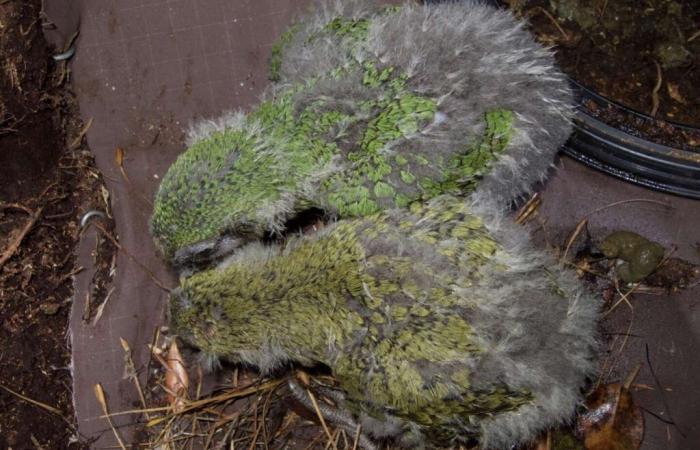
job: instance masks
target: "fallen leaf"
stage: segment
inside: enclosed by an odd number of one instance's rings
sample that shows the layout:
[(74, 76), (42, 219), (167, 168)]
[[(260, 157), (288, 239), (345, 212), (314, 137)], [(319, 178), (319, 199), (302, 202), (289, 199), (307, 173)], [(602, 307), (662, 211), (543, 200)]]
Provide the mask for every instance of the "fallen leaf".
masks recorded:
[(167, 392), (168, 400), (172, 408), (175, 413), (181, 411), (185, 403), (185, 399), (189, 385), (189, 378), (181, 355), (175, 340), (173, 339), (171, 343), (166, 357), (167, 367), (165, 379), (165, 387)]
[(124, 168), (124, 164), (125, 152), (123, 148), (119, 146), (118, 145), (115, 149), (115, 161), (124, 179), (128, 182), (130, 181), (128, 177)]
[(104, 416), (108, 422), (117, 441), (119, 445), (122, 450), (126, 450), (126, 447), (123, 442), (120, 436), (111, 419), (111, 415), (108, 408), (106, 398), (102, 387), (99, 383), (94, 385), (94, 392), (96, 397), (102, 408)]
[(671, 83), (667, 83), (667, 90), (670, 97), (674, 100), (678, 101), (679, 103), (686, 104), (686, 100), (685, 99), (680, 93), (679, 87), (677, 84)]
[(578, 418), (577, 430), (584, 438), (584, 445), (586, 450), (636, 450), (640, 447), (644, 432), (644, 424), (642, 412), (635, 403), (628, 388), (621, 384), (615, 383), (601, 386), (590, 394), (586, 402), (587, 411)]

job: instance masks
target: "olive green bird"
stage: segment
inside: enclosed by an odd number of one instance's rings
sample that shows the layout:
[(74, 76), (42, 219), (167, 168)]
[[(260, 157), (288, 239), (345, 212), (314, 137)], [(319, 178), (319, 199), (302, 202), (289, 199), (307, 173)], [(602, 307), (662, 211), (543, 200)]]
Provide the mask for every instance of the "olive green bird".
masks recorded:
[(586, 295), (577, 281), (542, 253), (532, 249), (513, 226), (487, 227), (477, 206), (469, 207), (462, 199), (447, 195), (410, 207), (332, 223), (315, 234), (299, 236), (278, 245), (248, 244), (218, 267), (189, 276), (173, 294), (169, 321), (176, 334), (211, 357), (257, 366), (264, 373), (294, 363), (310, 366), (323, 363), (331, 369), (341, 388), (339, 413), (326, 418), (355, 431), (354, 423), (361, 423), (368, 442), (390, 437), (405, 448), (433, 448), (478, 439), (484, 448), (506, 448), (532, 438), (540, 430), (568, 419), (580, 398), (580, 388), (593, 367), (592, 352), (597, 302)]

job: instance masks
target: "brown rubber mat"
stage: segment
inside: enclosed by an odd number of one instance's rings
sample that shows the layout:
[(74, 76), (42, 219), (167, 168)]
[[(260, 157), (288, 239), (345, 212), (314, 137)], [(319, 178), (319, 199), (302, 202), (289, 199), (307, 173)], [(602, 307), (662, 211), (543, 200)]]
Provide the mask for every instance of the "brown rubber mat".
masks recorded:
[[(697, 349), (700, 342), (700, 286), (696, 285), (690, 289), (669, 295), (634, 294), (632, 301), (633, 311), (622, 303), (603, 323), (607, 338), (613, 340), (610, 364), (604, 364), (607, 381), (622, 381), (641, 363), (641, 369), (635, 383), (645, 387), (633, 391), (635, 398), (645, 410), (645, 436), (641, 450), (686, 450), (700, 448), (700, 393), (695, 378), (700, 371), (700, 354)], [(653, 191), (621, 181), (593, 170), (567, 157), (563, 157), (554, 176), (548, 180), (541, 194), (543, 202), (539, 212), (545, 221), (549, 241), (561, 245), (573, 231), (579, 221), (590, 214), (588, 228), (592, 239), (601, 239), (613, 230), (624, 229), (634, 231), (671, 249), (676, 248), (672, 255), (698, 264), (700, 260), (699, 242), (700, 202)], [(544, 245), (541, 231), (535, 233), (536, 239)]]
[[(111, 298), (95, 327), (81, 320), (83, 300), (90, 287), (90, 269), (77, 276), (72, 334), (75, 399), (80, 433), (95, 439), (94, 449), (116, 446), (92, 387), (100, 382), (108, 397), (111, 412), (130, 409), (139, 404), (131, 381), (124, 378), (124, 354), (118, 338), (129, 341), (138, 367), (144, 367), (153, 333), (163, 323), (162, 312), (167, 295), (141, 265), (150, 268), (152, 275), (169, 287), (177, 284), (155, 252), (147, 230), (153, 194), (168, 166), (183, 149), (183, 132), (192, 121), (254, 104), (267, 82), (267, 60), (271, 44), (307, 0), (45, 0), (47, 15), (58, 27), (48, 36), (61, 46), (79, 25), (80, 35), (70, 67), (84, 122), (93, 119), (86, 137), (107, 182), (119, 239), (124, 251), (119, 251)], [(636, 296), (634, 304), (634, 322), (615, 374), (623, 378), (637, 363), (644, 363), (638, 382), (655, 388), (635, 394), (643, 406), (666, 421), (676, 421), (677, 428), (646, 414), (647, 433), (642, 449), (679, 449), (700, 448), (700, 391), (695, 386), (694, 374), (700, 373), (697, 341), (700, 335), (699, 288), (670, 296)], [(655, 204), (629, 203), (594, 214), (589, 222), (592, 235), (619, 228), (632, 229), (669, 247), (677, 245), (676, 255), (697, 262), (698, 254), (694, 244), (699, 241), (700, 203), (644, 190), (587, 169), (564, 157), (558, 170), (544, 187), (541, 215), (547, 219), (549, 238), (561, 243), (586, 213), (616, 201), (640, 198), (655, 199), (672, 205), (668, 208)], [(88, 230), (81, 241), (79, 266), (91, 267), (95, 230)], [(631, 312), (626, 307), (615, 310), (614, 329), (624, 333), (629, 327)], [(123, 437), (131, 439), (128, 415), (113, 418)], [(130, 182), (125, 181), (114, 158), (117, 146), (125, 150), (124, 169)], [(646, 344), (658, 382), (652, 377), (646, 358)]]
[[(88, 438), (96, 438), (93, 448), (106, 448), (117, 444), (95, 398), (93, 386), (101, 382), (108, 399), (110, 411), (133, 409), (137, 396), (132, 382), (124, 377), (124, 355), (119, 338), (129, 341), (136, 365), (142, 368), (148, 359), (148, 348), (157, 327), (163, 324), (162, 312), (167, 295), (141, 266), (148, 267), (163, 284), (173, 287), (176, 283), (156, 253), (148, 233), (148, 222), (152, 207), (151, 200), (161, 177), (177, 155), (184, 150), (183, 135), (188, 125), (196, 120), (217, 115), (226, 110), (246, 107), (254, 103), (267, 82), (267, 60), (271, 45), (304, 2), (295, 1), (109, 0), (74, 2), (67, 0), (46, 0), (46, 13), (58, 27), (49, 37), (61, 47), (80, 23), (80, 35), (71, 64), (73, 86), (79, 100), (83, 120), (92, 122), (87, 139), (108, 186), (118, 238), (125, 251), (119, 251), (113, 283), (114, 289), (101, 318), (94, 326), (82, 320), (84, 299), (90, 289), (91, 271), (87, 270), (77, 276), (74, 312), (71, 326), (74, 361), (74, 395), (80, 432)], [(88, 230), (83, 237), (79, 250), (79, 265), (91, 268), (95, 238), (93, 230)], [(129, 416), (118, 416), (113, 419), (123, 438), (130, 439)], [(114, 159), (117, 146), (126, 152), (123, 165), (129, 181), (125, 180)]]

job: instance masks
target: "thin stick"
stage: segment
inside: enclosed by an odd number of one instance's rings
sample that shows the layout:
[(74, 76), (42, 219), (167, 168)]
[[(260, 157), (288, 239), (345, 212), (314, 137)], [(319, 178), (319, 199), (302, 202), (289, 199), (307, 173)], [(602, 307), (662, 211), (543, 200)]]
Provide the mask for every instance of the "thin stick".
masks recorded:
[(655, 384), (660, 393), (661, 399), (669, 419), (672, 423), (671, 424), (679, 433), (684, 438), (686, 437), (685, 433), (679, 427), (672, 416), (671, 411), (666, 400), (663, 389), (651, 363), (649, 348), (649, 344), (645, 344), (645, 354), (647, 363), (651, 374)]
[[(333, 436), (330, 431), (324, 419), (317, 402), (314, 396), (311, 391), (307, 389), (307, 393), (314, 407), (316, 413), (327, 436), (329, 440), (333, 441)], [(334, 450), (337, 450), (335, 443), (333, 443)]]
[[(146, 400), (141, 387), (132, 357), (132, 353), (129, 345), (127, 341), (120, 336), (120, 342), (125, 353), (128, 376), (131, 378), (135, 386), (141, 402), (142, 406), (144, 410), (147, 408)], [(144, 411), (144, 417), (145, 415), (146, 420), (150, 420), (150, 417), (147, 411)]]
[(670, 204), (659, 201), (648, 199), (629, 199), (615, 202), (598, 208), (590, 212), (583, 217), (588, 218), (593, 215), (604, 210), (617, 206), (628, 203), (640, 202), (657, 204), (668, 208), (672, 208)]
[(542, 201), (540, 197), (539, 198), (539, 193), (535, 193), (528, 201), (518, 212), (516, 215), (515, 223), (521, 225), (525, 223), (533, 214), (535, 214), (537, 208), (541, 205)]
[(333, 439), (328, 441), (325, 446), (323, 450), (328, 450), (332, 446), (337, 449), (337, 444), (339, 435), (338, 430), (335, 430), (333, 434)]
[[(187, 402), (181, 411), (176, 415), (183, 415), (191, 411), (203, 406), (232, 399), (244, 397), (279, 386), (283, 380), (273, 380), (256, 386), (248, 387), (239, 391), (223, 393), (213, 397), (195, 401)], [(147, 423), (147, 427), (151, 427), (166, 420), (169, 416), (161, 418), (153, 419)], [(130, 414), (140, 413), (142, 410), (131, 410), (118, 413), (113, 413), (112, 416)], [(152, 408), (148, 411), (159, 411), (168, 410), (168, 407)]]
[(86, 134), (91, 126), (93, 122), (93, 118), (90, 118), (88, 121), (80, 131), (76, 137), (71, 143), (68, 149), (70, 150), (74, 150), (79, 147), (81, 143), (83, 138)]
[(657, 71), (657, 81), (652, 91), (652, 108), (650, 114), (653, 117), (655, 117), (658, 111), (659, 105), (660, 107), (659, 91), (662, 85), (662, 71), (661, 67), (658, 62), (654, 61)]
[[(631, 294), (639, 289), (644, 279), (643, 279), (636, 283), (624, 294), (623, 294), (616, 285), (616, 289), (621, 296), (620, 300), (619, 300), (607, 311), (603, 315), (604, 318), (611, 313), (622, 301), (625, 301), (630, 307), (633, 310), (631, 303), (627, 299)], [(671, 257), (673, 253), (673, 251), (664, 256), (660, 262), (656, 266), (651, 273), (653, 273), (666, 263)]]
[(617, 287), (616, 289), (621, 296), (619, 300), (602, 315), (602, 319), (606, 317), (610, 314), (623, 302), (627, 303), (631, 310), (635, 310), (634, 309), (628, 298), (637, 288), (639, 285), (639, 283), (636, 283), (626, 292), (623, 294)]
[(156, 286), (165, 291), (169, 293), (172, 289), (164, 285), (155, 275), (151, 270), (137, 259), (120, 244), (106, 229), (96, 222), (93, 221), (89, 224), (99, 229), (110, 242), (121, 251), (142, 269), (149, 276)]
[(316, 442), (320, 440), (324, 433), (319, 433), (311, 442), (310, 444), (306, 446), (303, 450), (308, 450), (314, 447), (316, 443)]
[(356, 428), (356, 430), (353, 445), (352, 450), (357, 450), (359, 444), (361, 428), (361, 424), (358, 424)]
[(52, 413), (63, 417), (63, 413), (58, 409), (38, 401), (25, 396), (1, 384), (0, 383), (0, 388), (17, 397), (24, 401), (44, 409)]
[[(595, 384), (591, 390), (590, 388), (589, 394), (599, 388), (602, 383), (608, 376), (606, 373), (608, 368), (608, 363), (610, 362), (612, 355), (612, 351), (606, 353), (607, 354), (600, 368), (599, 376)], [(613, 349), (617, 340), (619, 336), (615, 335), (610, 345), (610, 349)]]
[[(262, 427), (262, 422), (258, 424), (258, 412), (257, 412), (259, 400), (259, 395), (256, 401), (255, 400), (253, 411), (254, 429), (254, 433), (252, 438), (250, 442), (249, 450), (253, 450), (256, 446), (259, 434)], [(264, 417), (263, 420), (264, 422)]]
[(687, 39), (687, 42), (691, 42), (692, 41), (700, 36), (700, 30), (699, 30), (695, 32)]
[(554, 17), (545, 9), (542, 7), (537, 7), (534, 9), (540, 9), (547, 17), (556, 27), (562, 35), (567, 42), (570, 39), (569, 36)]
[(122, 450), (127, 450), (119, 434), (114, 426), (109, 414), (106, 400), (102, 386), (98, 382), (94, 387), (95, 394), (97, 399), (101, 406), (104, 414), (109, 424), (118, 443)]
[(33, 444), (36, 448), (38, 450), (45, 450), (33, 434), (31, 434), (30, 437), (30, 439)]
[(17, 203), (7, 203), (3, 204), (0, 204), (0, 210), (11, 209), (21, 210), (29, 215), (33, 215), (33, 211), (29, 208)]
[(145, 196), (140, 190), (135, 189), (132, 183), (125, 170), (124, 166), (125, 154), (125, 150), (121, 147), (117, 146), (115, 150), (115, 161), (120, 171), (120, 172), (130, 191), (135, 192), (138, 196), (143, 201), (150, 206), (153, 207), (152, 201)]
[(2, 267), (6, 261), (10, 259), (19, 248), (22, 241), (34, 226), (43, 211), (43, 207), (39, 207), (35, 212), (31, 213), (29, 219), (5, 251), (0, 256), (0, 267)]
[[(630, 336), (630, 332), (634, 323), (634, 313), (632, 313), (632, 318), (631, 316), (630, 322), (624, 337), (623, 341), (618, 350), (618, 355), (621, 355), (623, 350), (626, 346)], [(617, 362), (616, 360), (611, 367), (608, 375), (612, 374), (612, 372)]]
[(640, 370), (642, 366), (642, 363), (639, 363), (632, 371), (628, 376), (625, 381), (624, 380), (623, 387), (628, 390), (629, 390), (632, 385), (634, 381), (637, 377)]
[(561, 259), (566, 260), (567, 255), (571, 247), (582, 230), (588, 223), (588, 219), (584, 218), (577, 225), (574, 231), (568, 240), (566, 245), (565, 250)]

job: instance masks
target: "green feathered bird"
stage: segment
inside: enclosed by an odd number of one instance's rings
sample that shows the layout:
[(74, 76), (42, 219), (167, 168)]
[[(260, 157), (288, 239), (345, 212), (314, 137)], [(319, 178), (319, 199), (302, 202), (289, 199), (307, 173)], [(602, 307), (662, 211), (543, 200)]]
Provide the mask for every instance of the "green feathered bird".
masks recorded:
[(322, 2), (312, 15), (291, 27), (273, 49), (272, 72), (277, 82), (268, 89), (262, 102), (249, 113), (235, 112), (216, 120), (205, 121), (191, 129), (187, 148), (165, 175), (156, 197), (151, 231), (162, 253), (180, 269), (219, 258), (247, 242), (284, 233), (288, 223), (309, 210), (321, 211), (329, 218), (362, 217), (385, 209), (401, 208), (445, 194), (478, 197), (504, 208), (543, 177), (570, 131), (571, 95), (565, 77), (554, 67), (552, 55), (540, 47), (508, 13), (468, 2), (427, 6), (377, 7), (368, 1)]
[(293, 238), (283, 245), (249, 244), (219, 267), (189, 276), (173, 295), (169, 319), (174, 332), (207, 355), (233, 362), (255, 365), (265, 373), (292, 362), (307, 365), (326, 364), (337, 378), (345, 400), (339, 409), (350, 412), (370, 439), (390, 436), (407, 448), (445, 446), (475, 438), (486, 448), (504, 448), (534, 437), (536, 431), (567, 419), (576, 406), (585, 377), (592, 369), (591, 351), (597, 302), (586, 295), (573, 277), (562, 272), (547, 256), (528, 247), (512, 228), (488, 229), (479, 210), (453, 196), (438, 196), (424, 205), (335, 222), (315, 234)]
[[(194, 126), (187, 147), (165, 176), (156, 197), (151, 228), (157, 246), (180, 273), (181, 285), (170, 301), (170, 322), (175, 333), (211, 357), (255, 365), (264, 373), (289, 363), (328, 365), (339, 382), (338, 409), (326, 412), (328, 419), (354, 432), (360, 423), (367, 448), (376, 440), (390, 440), (408, 448), (430, 448), (478, 439), (483, 448), (506, 448), (531, 439), (545, 427), (569, 420), (580, 400), (580, 390), (594, 365), (596, 300), (586, 295), (578, 282), (544, 253), (532, 249), (525, 230), (510, 225), (505, 215), (511, 203), (545, 177), (557, 150), (569, 135), (572, 97), (564, 76), (555, 68), (553, 58), (507, 13), (473, 2), (383, 8), (366, 1), (323, 1), (312, 14), (289, 29), (273, 49), (272, 68), (274, 81), (257, 107)], [(330, 225), (314, 235), (294, 236), (295, 229), (309, 211), (321, 212)], [(305, 392), (292, 382), (291, 389), (304, 402)]]

